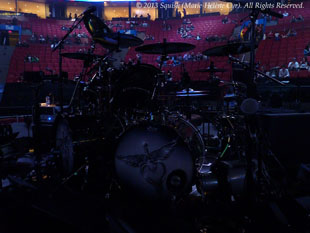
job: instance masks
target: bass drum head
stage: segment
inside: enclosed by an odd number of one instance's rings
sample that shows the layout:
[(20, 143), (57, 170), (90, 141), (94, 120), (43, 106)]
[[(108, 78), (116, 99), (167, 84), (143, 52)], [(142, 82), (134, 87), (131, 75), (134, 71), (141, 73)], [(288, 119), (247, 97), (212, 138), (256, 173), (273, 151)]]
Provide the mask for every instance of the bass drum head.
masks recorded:
[(131, 67), (125, 70), (121, 73), (119, 78), (116, 84), (116, 89), (113, 101), (114, 108), (119, 109), (126, 109), (130, 108), (139, 109), (146, 109), (149, 105), (151, 98), (156, 82), (156, 75), (161, 71), (155, 67), (151, 65), (145, 64), (139, 64)]
[(191, 188), (194, 171), (194, 162), (190, 151), (187, 145), (172, 128), (165, 126), (155, 126), (148, 124), (133, 127), (129, 130), (121, 137), (116, 151), (115, 162), (116, 172), (123, 187), (130, 193), (144, 200), (170, 200), (174, 197), (178, 197), (188, 192)]

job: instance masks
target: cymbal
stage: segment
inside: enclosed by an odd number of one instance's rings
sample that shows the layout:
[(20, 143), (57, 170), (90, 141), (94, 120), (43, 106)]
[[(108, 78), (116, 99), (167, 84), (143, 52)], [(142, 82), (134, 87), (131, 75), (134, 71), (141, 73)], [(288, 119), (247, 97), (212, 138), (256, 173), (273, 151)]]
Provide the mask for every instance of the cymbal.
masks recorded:
[(90, 34), (92, 36), (96, 34), (103, 33), (112, 33), (113, 31), (98, 17), (93, 14), (85, 14), (83, 20), (84, 24), (87, 30)]
[[(240, 54), (248, 52), (251, 50), (251, 44), (248, 42), (238, 42), (240, 43), (235, 43), (219, 46), (214, 47), (206, 50), (202, 52), (203, 55), (210, 56), (224, 56)], [(255, 45), (255, 48), (257, 48), (257, 45)]]
[(196, 70), (198, 72), (205, 72), (212, 73), (221, 72), (225, 72), (228, 70), (221, 68), (214, 67), (212, 68), (213, 67), (208, 67), (208, 68)]
[(238, 96), (234, 93), (229, 93), (231, 94), (226, 94), (224, 95), (224, 99), (236, 99)]
[(127, 34), (119, 33), (98, 33), (93, 35), (93, 40), (101, 45), (106, 48), (116, 48), (114, 47), (121, 48), (126, 48), (136, 46), (143, 44), (143, 40), (135, 36)]
[(84, 53), (62, 53), (61, 56), (68, 58), (77, 60), (92, 61), (92, 60), (105, 58), (104, 56), (100, 55)]
[(121, 33), (115, 33), (98, 17), (92, 14), (87, 14), (89, 15), (84, 16), (83, 22), (84, 22), (86, 28), (92, 37), (93, 40), (101, 45), (106, 48), (127, 48), (133, 46), (138, 46), (142, 44), (143, 44), (143, 40), (135, 36)]
[(188, 94), (177, 94), (174, 96), (179, 97), (196, 97), (207, 96), (208, 94), (207, 93), (203, 93), (199, 94), (190, 93)]
[(76, 52), (78, 53), (62, 53), (61, 56), (72, 59), (81, 60), (93, 60), (99, 58), (99, 59), (104, 58), (104, 56), (100, 55), (84, 53), (80, 53)]
[(147, 54), (157, 54), (161, 55), (179, 53), (186, 52), (191, 50), (195, 48), (197, 46), (188, 43), (170, 42), (166, 42), (164, 41), (163, 43), (159, 43), (144, 45), (136, 48), (135, 51)]
[(246, 88), (246, 85), (244, 83), (236, 81), (230, 81), (220, 80), (219, 84), (222, 86), (230, 86), (242, 88)]
[(197, 91), (191, 88), (187, 89), (183, 89), (182, 91), (179, 91), (175, 92), (175, 96), (180, 97), (190, 97), (207, 96), (208, 94), (208, 92), (206, 91), (201, 91), (197, 90)]

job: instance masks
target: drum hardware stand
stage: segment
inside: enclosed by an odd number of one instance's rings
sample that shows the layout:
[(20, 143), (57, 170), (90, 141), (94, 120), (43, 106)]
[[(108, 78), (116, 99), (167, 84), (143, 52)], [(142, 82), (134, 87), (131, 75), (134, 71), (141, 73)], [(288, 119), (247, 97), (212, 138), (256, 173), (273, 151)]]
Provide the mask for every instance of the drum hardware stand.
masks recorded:
[[(84, 77), (88, 74), (87, 69), (93, 61), (88, 60), (84, 60), (83, 64), (83, 68), (81, 73), (80, 74), (75, 87), (69, 104), (69, 108), (72, 107), (73, 102), (75, 99), (77, 90), (78, 90), (80, 84)], [(95, 49), (95, 43), (92, 43), (91, 47), (88, 51), (88, 54), (91, 55), (92, 55)], [(79, 103), (78, 104), (80, 110), (80, 97), (79, 99)], [(101, 71), (101, 67), (99, 65), (99, 71)]]
[[(112, 110), (112, 104), (113, 100), (112, 93), (112, 82), (111, 78), (112, 72), (115, 70), (111, 67), (110, 66), (107, 70), (108, 86), (108, 93), (107, 100), (108, 110), (107, 108), (108, 115), (112, 116), (113, 115)], [(108, 60), (109, 56), (114, 53), (112, 52), (115, 51), (117, 52), (119, 50), (120, 42), (120, 34), (118, 31), (118, 44), (116, 49), (114, 50), (110, 50), (100, 62), (101, 62), (99, 67), (99, 73), (102, 72), (101, 65), (102, 64)], [(102, 77), (101, 75), (100, 77)]]
[[(212, 71), (210, 73), (210, 80), (212, 83), (216, 81), (217, 81), (216, 78), (215, 73), (216, 72)], [(215, 69), (215, 66), (213, 61), (210, 61), (210, 69), (213, 70)]]
[(40, 164), (41, 160), (40, 143), (39, 129), (40, 125), (40, 112), (39, 93), (40, 88), (42, 85), (42, 83), (38, 83), (40, 84), (34, 86), (34, 99), (33, 118), (33, 124), (34, 122), (33, 131), (34, 149), (34, 153), (36, 161), (36, 170), (37, 180), (40, 182), (42, 180), (41, 173), (41, 169)]
[[(73, 177), (78, 175), (80, 173), (84, 171), (86, 172), (86, 177), (88, 176), (88, 169), (89, 167), (87, 157), (84, 159), (86, 159), (85, 163), (69, 175), (67, 177), (63, 178), (63, 180), (59, 185), (59, 186), (54, 189), (50, 194), (50, 197), (52, 197), (60, 188), (68, 183)], [(84, 176), (84, 183), (85, 185), (88, 181), (87, 180), (87, 177), (86, 180)]]
[[(220, 82), (219, 78), (217, 78), (214, 71), (212, 72), (210, 72), (209, 81), (208, 79), (210, 85), (212, 86), (216, 85), (217, 87)], [(219, 106), (224, 106), (223, 103), (222, 98), (219, 98), (218, 97), (219, 101), (217, 101), (217, 107), (219, 111), (221, 107)], [(213, 70), (216, 68), (213, 61), (210, 61), (210, 69)], [(218, 94), (222, 97), (223, 96), (222, 91), (221, 89)]]
[(167, 40), (168, 39), (164, 38), (163, 42), (163, 46), (164, 50), (163, 48), (163, 53), (161, 54), (159, 68), (161, 70), (163, 66), (165, 60), (166, 62), (168, 54), (167, 51)]
[(185, 94), (186, 94), (185, 100), (186, 98), (186, 110), (185, 114), (188, 121), (191, 121), (191, 107), (190, 91), (190, 87), (191, 79), (187, 71), (186, 71), (184, 63), (182, 65), (182, 78), (181, 83), (182, 89), (184, 86), (186, 90)]
[(59, 94), (59, 103), (61, 111), (59, 112), (63, 113), (63, 82), (62, 63), (62, 55), (61, 57), (64, 42), (67, 38), (72, 32), (73, 30), (77, 28), (77, 26), (81, 23), (84, 18), (85, 13), (83, 13), (78, 17), (82, 17), (77, 21), (74, 21), (73, 25), (70, 27), (68, 31), (62, 39), (56, 44), (52, 50), (52, 52), (55, 52), (58, 48), (59, 62), (59, 82), (58, 86)]

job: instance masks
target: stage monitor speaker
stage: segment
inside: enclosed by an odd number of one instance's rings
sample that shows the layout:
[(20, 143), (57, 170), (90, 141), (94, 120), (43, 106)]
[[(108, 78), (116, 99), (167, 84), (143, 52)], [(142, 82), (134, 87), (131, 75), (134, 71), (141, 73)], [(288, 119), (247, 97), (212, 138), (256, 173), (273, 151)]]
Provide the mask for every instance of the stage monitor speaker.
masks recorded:
[(264, 114), (260, 116), (261, 125), (267, 138), (270, 143), (272, 151), (284, 165), (288, 168), (292, 168), (296, 173), (301, 163), (310, 163), (309, 148), (310, 117), (310, 113), (278, 113), (276, 114)]

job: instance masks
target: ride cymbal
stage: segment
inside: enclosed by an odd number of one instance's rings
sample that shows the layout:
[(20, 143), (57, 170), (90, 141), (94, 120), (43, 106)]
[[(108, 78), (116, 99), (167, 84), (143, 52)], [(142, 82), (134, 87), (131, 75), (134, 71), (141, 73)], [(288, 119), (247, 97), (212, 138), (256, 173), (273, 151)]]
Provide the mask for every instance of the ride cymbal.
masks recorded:
[[(240, 43), (235, 43), (219, 46), (214, 47), (206, 50), (202, 52), (203, 55), (210, 56), (224, 56), (240, 54), (248, 52), (251, 50), (251, 44), (248, 42), (238, 42)], [(257, 45), (255, 45), (255, 48), (257, 48)]]

